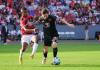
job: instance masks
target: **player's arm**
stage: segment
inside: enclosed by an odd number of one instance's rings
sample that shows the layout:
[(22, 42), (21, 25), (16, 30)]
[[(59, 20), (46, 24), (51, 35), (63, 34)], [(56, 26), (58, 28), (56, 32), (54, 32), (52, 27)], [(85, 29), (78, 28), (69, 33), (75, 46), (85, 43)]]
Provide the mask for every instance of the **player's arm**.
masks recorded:
[(40, 16), (37, 21), (38, 22), (43, 23), (44, 19), (43, 16)]
[(34, 29), (28, 29), (27, 30), (26, 25), (22, 24), (22, 21), (20, 25), (22, 29), (23, 28), (26, 32), (30, 32), (31, 30), (31, 32), (35, 31), (35, 27)]
[(64, 23), (70, 27), (75, 27), (75, 25), (73, 24), (68, 23), (64, 18), (63, 18), (59, 20), (63, 23)]
[(35, 27), (34, 29), (27, 29), (26, 27), (22, 25), (21, 27), (27, 32), (31, 31), (31, 32), (35, 31)]
[(42, 23), (43, 19), (43, 17), (41, 16), (39, 17), (34, 17), (34, 21), (33, 22), (35, 25), (41, 23)]

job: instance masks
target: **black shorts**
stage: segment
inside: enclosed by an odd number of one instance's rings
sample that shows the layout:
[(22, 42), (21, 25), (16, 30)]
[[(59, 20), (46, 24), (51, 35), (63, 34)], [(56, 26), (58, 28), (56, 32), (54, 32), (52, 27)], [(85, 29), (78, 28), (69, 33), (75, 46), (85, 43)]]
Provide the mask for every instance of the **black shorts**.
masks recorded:
[(51, 46), (52, 44), (53, 37), (46, 36), (48, 37), (44, 37), (44, 46)]

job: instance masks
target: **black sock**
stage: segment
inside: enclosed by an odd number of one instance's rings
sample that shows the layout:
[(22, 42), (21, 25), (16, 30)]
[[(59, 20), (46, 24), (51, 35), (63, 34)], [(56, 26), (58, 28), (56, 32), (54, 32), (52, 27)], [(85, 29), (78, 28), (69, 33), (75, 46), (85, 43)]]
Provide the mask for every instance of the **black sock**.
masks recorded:
[(47, 58), (47, 52), (43, 52), (44, 58)]
[(56, 57), (57, 56), (58, 48), (53, 48), (53, 57)]

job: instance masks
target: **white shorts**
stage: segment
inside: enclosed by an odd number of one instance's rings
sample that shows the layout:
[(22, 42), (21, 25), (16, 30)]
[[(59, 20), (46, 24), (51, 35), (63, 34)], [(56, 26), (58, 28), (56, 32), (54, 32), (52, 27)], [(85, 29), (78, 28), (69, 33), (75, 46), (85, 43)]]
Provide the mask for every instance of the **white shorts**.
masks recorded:
[(22, 46), (25, 41), (28, 45), (31, 43), (32, 39), (32, 36), (34, 35), (23, 35), (21, 39), (21, 42)]

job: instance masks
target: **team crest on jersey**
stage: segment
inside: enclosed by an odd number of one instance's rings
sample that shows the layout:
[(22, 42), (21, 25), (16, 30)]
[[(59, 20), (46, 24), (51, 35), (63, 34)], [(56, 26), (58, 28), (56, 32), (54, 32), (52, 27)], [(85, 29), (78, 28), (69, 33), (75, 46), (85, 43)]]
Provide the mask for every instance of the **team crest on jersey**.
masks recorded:
[(50, 25), (49, 23), (45, 23), (45, 27), (47, 28), (51, 26)]

